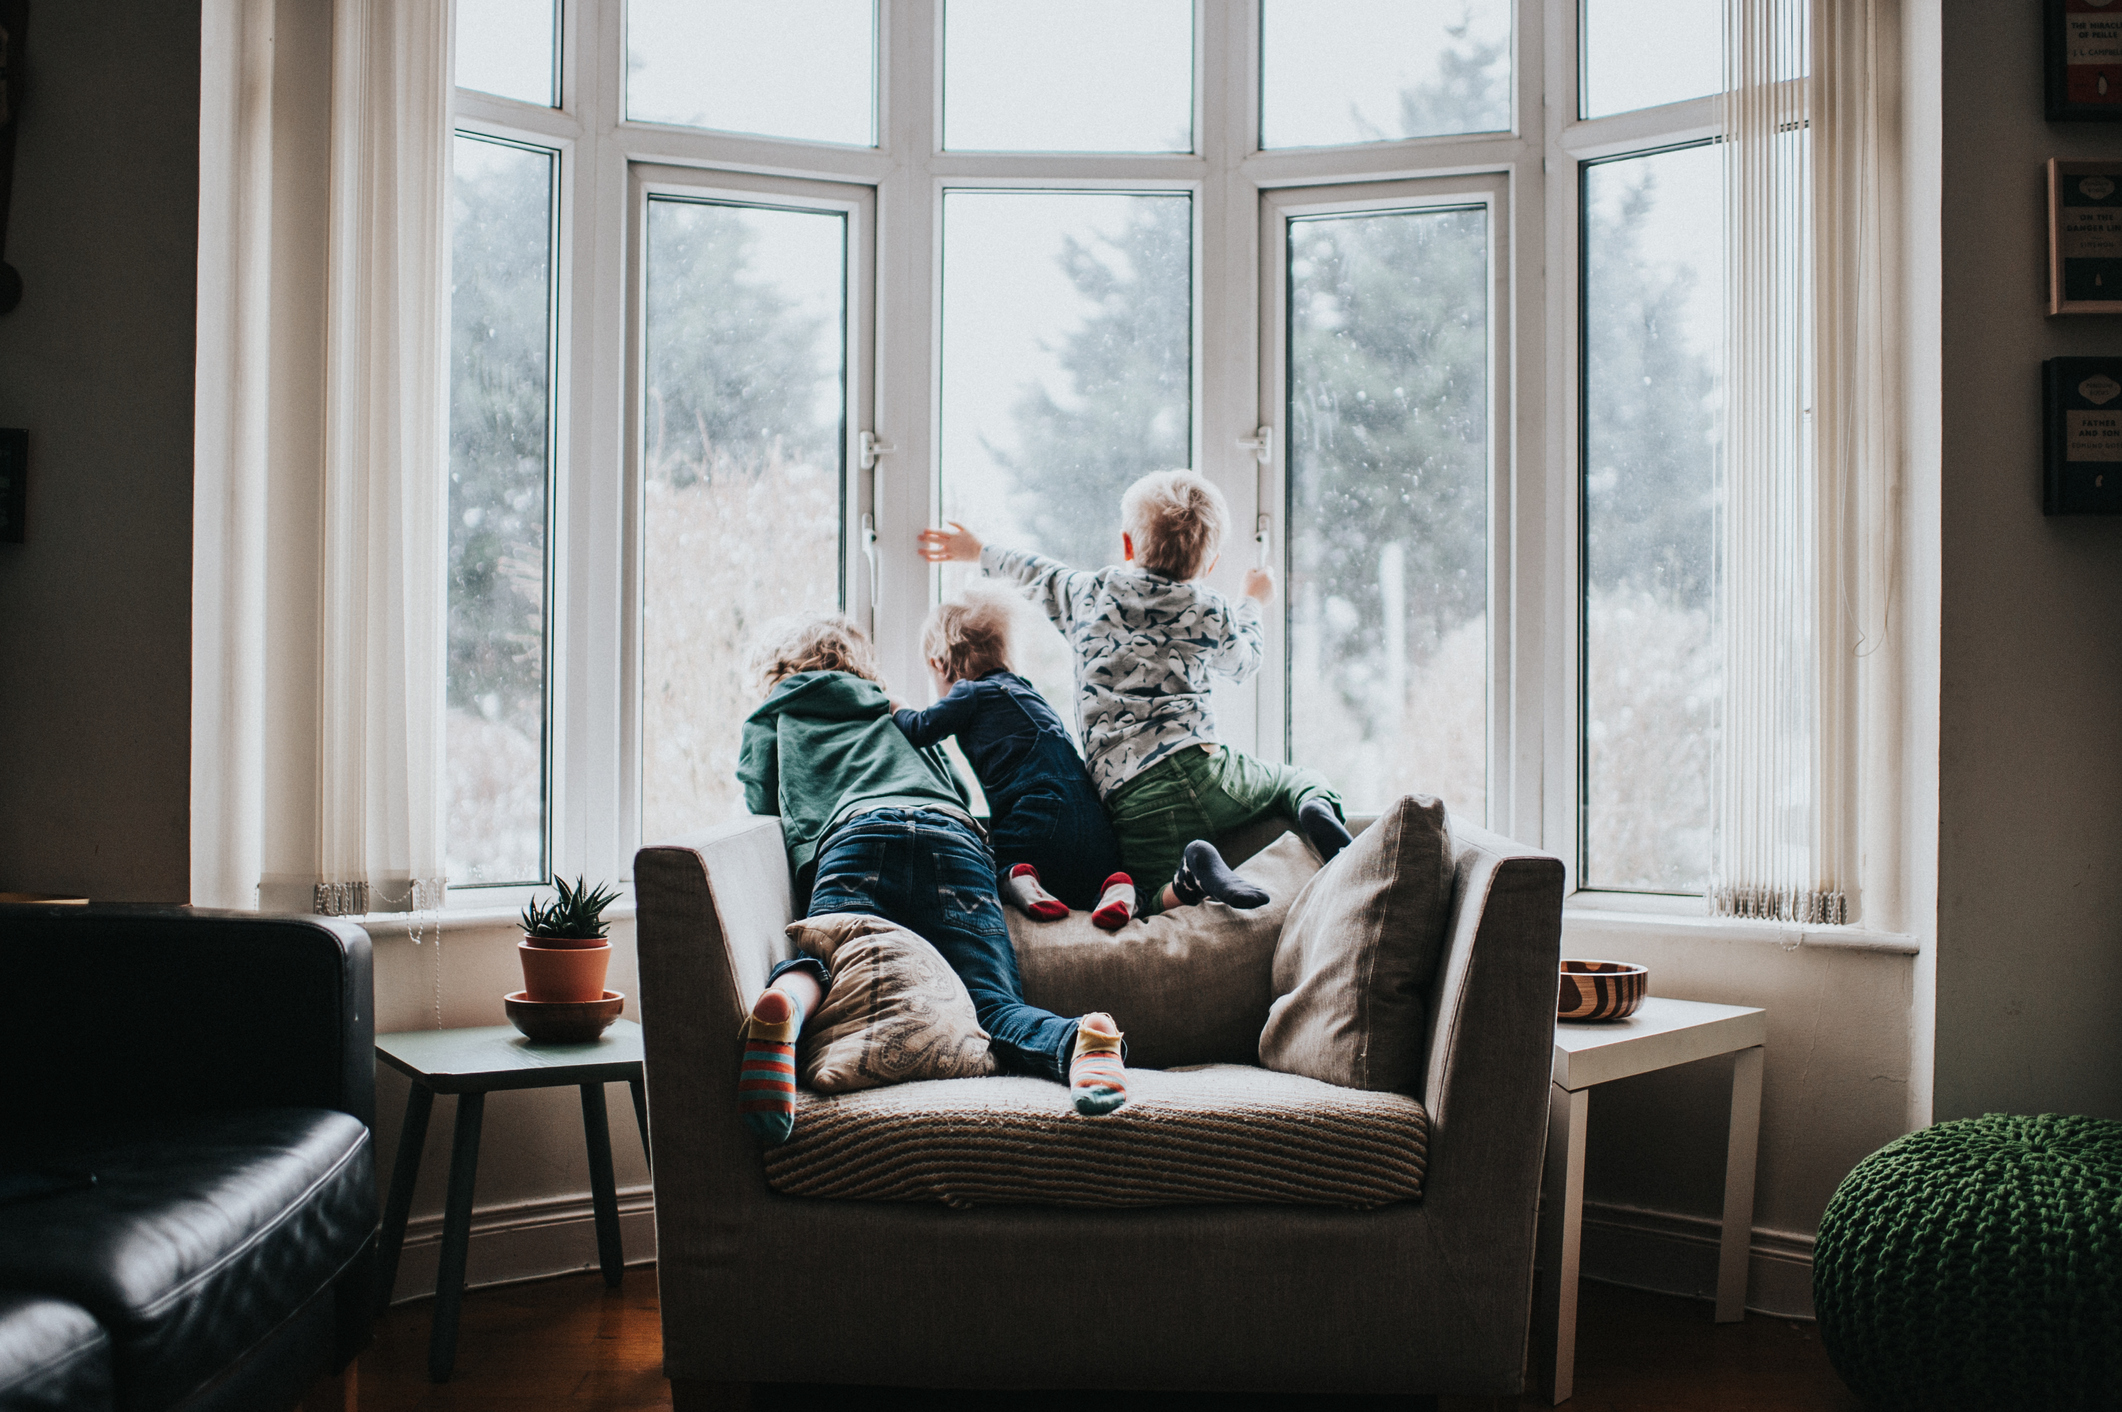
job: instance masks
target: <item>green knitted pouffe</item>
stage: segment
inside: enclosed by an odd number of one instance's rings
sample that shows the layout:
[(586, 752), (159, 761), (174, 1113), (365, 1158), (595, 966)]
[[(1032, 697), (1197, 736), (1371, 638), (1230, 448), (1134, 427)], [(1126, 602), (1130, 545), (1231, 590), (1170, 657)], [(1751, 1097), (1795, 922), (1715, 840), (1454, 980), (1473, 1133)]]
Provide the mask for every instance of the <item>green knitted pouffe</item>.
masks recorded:
[(1873, 1408), (1951, 1412), (2024, 1408), (2047, 1411), (2122, 1407), (2122, 1122), (2059, 1115), (1994, 1115), (1940, 1124), (1901, 1138), (1863, 1160), (1839, 1186), (1823, 1218), (1815, 1253), (1814, 1300), (1823, 1344), (1848, 1386)]

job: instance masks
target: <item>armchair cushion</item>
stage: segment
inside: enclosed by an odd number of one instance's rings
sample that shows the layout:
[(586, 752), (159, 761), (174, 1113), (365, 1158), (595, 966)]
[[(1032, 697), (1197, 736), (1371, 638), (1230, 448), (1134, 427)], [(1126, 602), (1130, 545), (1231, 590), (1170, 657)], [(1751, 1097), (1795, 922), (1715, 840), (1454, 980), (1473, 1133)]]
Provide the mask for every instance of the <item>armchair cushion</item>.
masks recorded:
[(995, 1073), (998, 1067), (964, 982), (927, 940), (879, 916), (834, 912), (794, 921), (787, 932), (800, 951), (826, 961), (834, 980), (817, 1013), (805, 1024), (798, 1048), (798, 1067), (804, 1086), (822, 1092), (843, 1092), (914, 1080), (976, 1077)]
[(126, 1117), (3, 1135), (15, 1154), (36, 1165), (92, 1171), (98, 1179), (92, 1188), (0, 1207), (0, 1288), (39, 1290), (85, 1308), (109, 1334), (124, 1409), (149, 1412), (179, 1403), (268, 1336), (291, 1313), (329, 1285), (365, 1248), (375, 1217), (371, 1147), (366, 1125), (346, 1113), (321, 1109), (276, 1108)]
[(1266, 1067), (1360, 1090), (1415, 1091), (1422, 1081), (1428, 1002), (1453, 905), (1454, 861), (1443, 804), (1426, 796), (1402, 796), (1323, 870), (1291, 908), (1271, 963), (1275, 998), (1258, 1039), (1258, 1059)]
[(1259, 1035), (1272, 997), (1272, 968), (1277, 939), (1297, 897), (1320, 868), (1318, 857), (1300, 836), (1286, 832), (1236, 870), (1271, 894), (1268, 905), (1237, 911), (1215, 901), (1171, 910), (1108, 934), (1095, 928), (1084, 911), (1053, 922), (1038, 922), (1008, 911), (1027, 1001), (1064, 1016), (1109, 1011), (1127, 1036), (1129, 1069), (1212, 1063), (1257, 1064)]
[(113, 1380), (110, 1340), (91, 1315), (75, 1304), (43, 1296), (0, 1290), (0, 1412), (100, 1412), (111, 1407)]
[(1074, 1113), (1066, 1087), (1040, 1079), (1010, 1076), (913, 1083), (834, 1096), (799, 1093), (792, 1139), (765, 1152), (766, 1180), (784, 1195), (887, 1202), (941, 1202), (954, 1207), (1009, 1205), (1100, 1207), (1265, 1203), (1370, 1208), (1421, 1196), (1429, 1131), (1422, 1104), (1406, 1095), (1357, 1091), (1247, 1066), (1219, 1064), (1188, 1069), (1130, 1071), (1128, 1105), (1109, 1117), (1085, 1118)]

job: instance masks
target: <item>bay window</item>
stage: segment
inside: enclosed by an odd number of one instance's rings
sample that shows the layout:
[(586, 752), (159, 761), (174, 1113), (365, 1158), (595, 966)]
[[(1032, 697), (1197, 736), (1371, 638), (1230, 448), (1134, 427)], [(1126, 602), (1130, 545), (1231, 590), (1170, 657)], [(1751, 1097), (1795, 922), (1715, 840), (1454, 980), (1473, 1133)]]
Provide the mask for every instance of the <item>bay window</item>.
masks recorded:
[[(919, 562), (914, 531), (944, 518), (1085, 567), (1117, 558), (1119, 491), (1144, 471), (1189, 464), (1222, 486), (1236, 521), (1210, 582), (1229, 593), (1255, 562), (1277, 571), (1266, 668), (1216, 697), (1226, 740), (1327, 772), (1360, 814), (1410, 790), (1442, 796), (1454, 815), (1565, 855), (1580, 889), (1700, 894), (1712, 868), (1711, 778), (1721, 687), (1717, 603), (1724, 286), (1717, 92), (1722, 76), (1720, 0), (1471, 0), (1454, 6), (1351, 0), (790, 0), (567, 0), (544, 32), (545, 0), (458, 0), (450, 736), (452, 902), (479, 905), (556, 872), (621, 877), (637, 844), (714, 825), (742, 807), (733, 775), (750, 637), (779, 614), (844, 609), (874, 631), (894, 691), (925, 699), (918, 633), (928, 606), (967, 577)], [(1026, 615), (1018, 664), (1072, 721), (1069, 657), (1057, 634)]]

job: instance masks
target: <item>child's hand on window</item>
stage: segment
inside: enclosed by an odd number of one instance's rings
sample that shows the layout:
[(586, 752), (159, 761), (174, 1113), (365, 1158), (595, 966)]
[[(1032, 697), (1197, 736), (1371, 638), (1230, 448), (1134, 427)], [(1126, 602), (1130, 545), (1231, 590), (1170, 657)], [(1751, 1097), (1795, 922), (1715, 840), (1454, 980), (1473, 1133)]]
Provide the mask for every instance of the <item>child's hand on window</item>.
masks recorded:
[(1243, 589), (1244, 595), (1255, 600), (1263, 606), (1273, 599), (1275, 588), (1274, 576), (1269, 569), (1255, 567), (1248, 570), (1245, 577)]
[(978, 562), (983, 545), (976, 535), (958, 522), (946, 521), (947, 529), (923, 529), (918, 535), (920, 553), (928, 563), (960, 562)]

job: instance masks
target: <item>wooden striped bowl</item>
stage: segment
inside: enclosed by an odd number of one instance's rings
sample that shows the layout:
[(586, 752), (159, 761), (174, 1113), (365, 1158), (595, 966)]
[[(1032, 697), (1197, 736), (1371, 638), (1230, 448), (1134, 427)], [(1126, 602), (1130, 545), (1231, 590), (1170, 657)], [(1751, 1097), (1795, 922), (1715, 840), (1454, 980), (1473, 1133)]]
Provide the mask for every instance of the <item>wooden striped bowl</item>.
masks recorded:
[(1557, 1014), (1561, 1021), (1605, 1021), (1627, 1018), (1639, 1007), (1647, 992), (1647, 969), (1639, 965), (1611, 961), (1566, 959), (1561, 962)]

